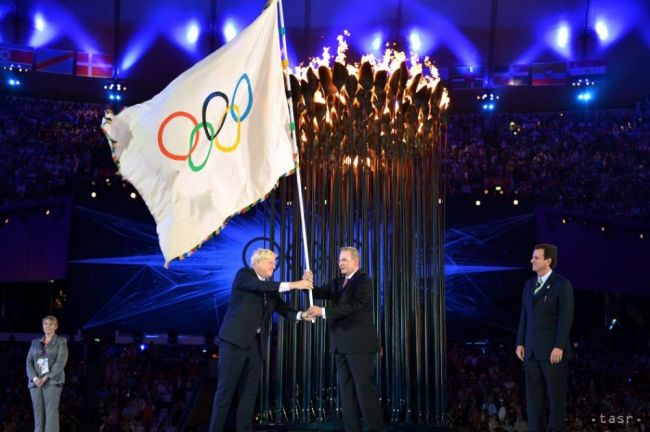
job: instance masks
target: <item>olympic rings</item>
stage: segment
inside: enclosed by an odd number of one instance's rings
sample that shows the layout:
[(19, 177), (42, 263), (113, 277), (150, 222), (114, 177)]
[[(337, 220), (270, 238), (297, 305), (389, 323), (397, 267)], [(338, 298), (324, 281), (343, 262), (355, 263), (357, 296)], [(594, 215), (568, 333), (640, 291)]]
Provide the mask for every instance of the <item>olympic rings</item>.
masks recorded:
[(169, 158), (173, 160), (183, 161), (187, 159), (191, 154), (195, 150), (198, 143), (198, 134), (194, 140), (194, 145), (190, 144), (190, 149), (188, 155), (180, 155), (174, 154), (168, 151), (163, 142), (163, 132), (167, 124), (172, 120), (177, 117), (185, 117), (191, 120), (195, 128), (197, 124), (197, 121), (195, 117), (188, 113), (183, 111), (179, 111), (171, 114), (163, 121), (159, 127), (158, 132), (158, 141), (159, 147), (162, 153)]
[(249, 102), (245, 111), (240, 120), (238, 113), (236, 117), (234, 110), (231, 107), (231, 115), (233, 120), (237, 121), (241, 120), (241, 121), (245, 120), (248, 116), (252, 107), (252, 102), (253, 96), (251, 83), (249, 78), (247, 74), (243, 74), (238, 81), (236, 85), (232, 96), (233, 104), (236, 98), (237, 92), (242, 81), (245, 80), (247, 84), (247, 88), (249, 97)]
[[(253, 104), (253, 97), (252, 86), (248, 76), (245, 72), (238, 80), (230, 100), (222, 91), (214, 91), (206, 97), (202, 105), (200, 122), (191, 114), (185, 111), (177, 111), (168, 115), (159, 125), (157, 138), (159, 149), (164, 156), (172, 160), (179, 161), (188, 160), (189, 167), (195, 172), (202, 170), (206, 165), (211, 153), (213, 143), (217, 150), (224, 152), (232, 152), (239, 146), (241, 135), (241, 124), (250, 114)], [(164, 143), (164, 130), (171, 121), (182, 116), (191, 121), (193, 126), (189, 138), (189, 151), (185, 154), (179, 154), (171, 152)], [(236, 123), (236, 136), (233, 144), (229, 146), (223, 146), (217, 138), (225, 123), (228, 112)], [(215, 126), (207, 120), (207, 112), (209, 104), (215, 98), (221, 98), (225, 103), (225, 109), (218, 122), (218, 126), (215, 132)], [(210, 147), (204, 160), (198, 166), (191, 158), (198, 145), (199, 133), (202, 129), (210, 143)], [(248, 100), (242, 115), (239, 106), (235, 102), (240, 86), (245, 80)]]
[[(211, 152), (212, 146), (210, 144), (208, 152), (204, 160), (200, 165), (196, 166), (193, 162), (191, 156), (191, 152), (188, 158), (189, 167), (195, 172), (199, 172), (204, 167), (207, 162)], [(198, 123), (192, 130), (189, 143), (191, 149), (192, 142), (201, 126), (206, 127), (206, 129), (210, 129), (214, 134), (214, 127), (209, 122), (206, 126), (202, 123)], [(212, 137), (215, 138), (216, 134)]]
[[(213, 139), (208, 132), (208, 128), (207, 127), (208, 123), (206, 118), (207, 110), (209, 103), (214, 97), (219, 97), (223, 98), (227, 108), (229, 104), (227, 96), (223, 93), (218, 91), (212, 93), (204, 100), (202, 108), (202, 120), (204, 125), (204, 129), (206, 136), (209, 140)], [(225, 115), (224, 115), (219, 126), (217, 130), (216, 135), (218, 135), (222, 128), (225, 122)]]
[[(215, 134), (215, 147), (223, 152), (232, 152), (238, 147), (240, 139), (241, 133), (241, 120), (239, 116), (239, 108), (237, 104), (233, 104), (231, 110), (232, 113), (233, 108), (237, 113), (238, 118), (237, 123), (237, 132), (235, 142), (232, 146), (228, 147), (221, 146)], [(227, 112), (224, 113), (222, 117), (225, 119)]]

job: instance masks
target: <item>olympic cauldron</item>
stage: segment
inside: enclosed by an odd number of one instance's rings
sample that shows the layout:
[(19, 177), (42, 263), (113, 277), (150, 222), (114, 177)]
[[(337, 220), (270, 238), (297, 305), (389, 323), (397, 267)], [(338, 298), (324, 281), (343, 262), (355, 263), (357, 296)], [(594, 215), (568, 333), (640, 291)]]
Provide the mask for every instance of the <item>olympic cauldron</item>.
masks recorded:
[[(345, 64), (345, 48), (340, 45), (335, 61), (328, 54), (294, 70), (290, 79), (298, 142), (309, 253), (315, 273), (315, 285), (321, 285), (339, 273), (336, 260), (340, 246), (352, 245), (360, 250), (362, 267), (374, 280), (374, 316), (382, 351), (378, 356), (377, 382), (383, 405), (391, 421), (422, 424), (445, 423), (444, 244), (444, 195), (443, 174), (448, 96), (431, 62), (388, 50), (381, 59), (365, 56), (358, 64)], [(276, 354), (267, 364), (262, 381), (259, 421), (263, 423), (339, 421), (340, 417), (333, 357), (329, 352), (325, 323), (318, 321), (313, 325), (294, 327), (279, 319), (277, 327)], [(297, 224), (284, 224), (287, 219), (298, 220), (294, 183), (286, 178), (272, 197), (281, 205), (271, 207), (271, 219), (280, 221), (280, 229), (270, 233), (272, 244), (289, 245), (290, 256), (301, 256)], [(305, 296), (290, 294), (295, 307), (305, 308)], [(281, 271), (299, 278), (299, 266), (295, 264)]]

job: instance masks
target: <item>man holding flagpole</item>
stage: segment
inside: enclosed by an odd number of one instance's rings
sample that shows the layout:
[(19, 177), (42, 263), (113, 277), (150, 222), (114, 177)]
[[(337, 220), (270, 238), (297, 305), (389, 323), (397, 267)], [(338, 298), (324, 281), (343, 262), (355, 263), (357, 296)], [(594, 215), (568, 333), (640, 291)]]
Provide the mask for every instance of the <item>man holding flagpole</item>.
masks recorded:
[[(352, 247), (344, 247), (340, 250), (338, 265), (342, 277), (333, 278), (326, 286), (313, 289), (313, 297), (331, 301), (328, 307), (311, 306), (304, 314), (305, 319), (316, 317), (326, 319), (330, 332), (331, 350), (334, 354), (337, 371), (337, 383), (340, 394), (344, 427), (346, 432), (361, 432), (361, 416), (365, 419), (368, 425), (368, 430), (377, 432), (384, 430), (383, 417), (375, 382), (376, 356), (380, 348), (376, 328), (373, 322), (373, 294), (372, 281), (366, 273), (360, 270), (360, 256), (358, 250)], [(306, 270), (302, 278), (313, 281), (313, 274)]]
[(251, 268), (243, 268), (239, 270), (233, 282), (229, 305), (219, 332), (218, 383), (214, 398), (209, 432), (223, 432), (230, 406), (236, 394), (238, 401), (236, 413), (237, 431), (252, 431), (252, 418), (261, 376), (263, 360), (267, 350), (267, 343), (271, 328), (271, 316), (275, 311), (287, 319), (298, 321), (302, 319), (302, 313), (292, 308), (282, 300), (279, 294), (294, 289), (312, 289), (312, 282), (305, 280), (281, 283), (269, 281), (275, 269), (277, 256), (273, 251), (266, 249), (256, 249), (251, 258)]
[[(265, 200), (281, 178), (299, 171), (297, 163), (298, 154), (292, 108), (287, 100), (288, 76), (282, 70), (288, 63), (286, 56), (286, 40), (280, 0), (269, 0), (260, 16), (232, 40), (179, 76), (151, 100), (125, 109), (117, 115), (107, 112), (101, 124), (121, 175), (137, 189), (155, 220), (159, 241), (166, 267), (176, 258), (183, 259), (195, 252), (203, 243), (221, 232), (229, 220)], [(282, 285), (268, 281), (275, 267), (275, 253), (267, 251), (251, 260), (252, 269), (240, 269), (233, 283), (231, 303), (220, 333), (219, 387), (215, 396), (210, 431), (222, 431), (226, 413), (235, 393), (239, 391), (238, 430), (249, 430), (259, 381), (264, 337), (270, 330), (267, 325), (274, 310), (289, 319), (300, 320), (300, 313), (287, 306), (278, 295), (284, 289), (311, 289), (311, 281), (297, 281)], [(309, 269), (300, 177), (296, 175), (306, 265)], [(281, 21), (284, 50), (280, 49), (279, 17)]]

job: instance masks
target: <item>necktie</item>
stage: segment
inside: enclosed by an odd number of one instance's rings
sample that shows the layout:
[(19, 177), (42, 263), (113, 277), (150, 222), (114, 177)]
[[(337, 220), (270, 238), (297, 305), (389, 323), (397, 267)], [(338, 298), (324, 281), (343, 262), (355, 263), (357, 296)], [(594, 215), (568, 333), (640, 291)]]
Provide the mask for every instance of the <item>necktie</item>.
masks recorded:
[(344, 278), (343, 285), (342, 283), (342, 288), (345, 288), (348, 283), (349, 279), (347, 278), (348, 277)]
[(541, 288), (542, 284), (542, 280), (540, 279), (538, 279), (535, 286), (534, 295), (536, 295)]
[(266, 328), (270, 315), (269, 305), (267, 297), (267, 296), (266, 292), (263, 296), (263, 308), (262, 315), (259, 327), (258, 328), (258, 333), (262, 333), (262, 330)]

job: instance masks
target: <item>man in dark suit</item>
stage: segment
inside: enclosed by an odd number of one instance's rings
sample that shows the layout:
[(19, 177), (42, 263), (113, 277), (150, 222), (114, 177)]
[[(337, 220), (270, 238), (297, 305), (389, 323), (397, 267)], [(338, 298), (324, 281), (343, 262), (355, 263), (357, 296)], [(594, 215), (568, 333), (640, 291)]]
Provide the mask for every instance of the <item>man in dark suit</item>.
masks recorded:
[(571, 356), (570, 332), (573, 319), (574, 305), (572, 284), (568, 280), (553, 271), (557, 263), (557, 247), (549, 244), (540, 244), (535, 246), (531, 260), (532, 269), (537, 275), (525, 283), (523, 290), (521, 312), (517, 336), (516, 356), (525, 363), (526, 390), (529, 432), (541, 432), (545, 430), (544, 400), (546, 391), (548, 393), (550, 406), (549, 431), (566, 431), (565, 424), (568, 372), (568, 360)]
[[(343, 420), (346, 431), (356, 432), (361, 430), (361, 413), (368, 424), (369, 430), (376, 431), (384, 431), (382, 411), (379, 401), (375, 381), (376, 357), (379, 347), (376, 328), (373, 322), (373, 289), (371, 280), (367, 274), (359, 270), (359, 252), (353, 247), (343, 247), (340, 252), (338, 263), (342, 277), (335, 278), (322, 288), (314, 288), (313, 293), (315, 298), (328, 299), (331, 303), (326, 307), (311, 306), (306, 312), (309, 317), (321, 317), (326, 319), (331, 333), (331, 349), (335, 356), (337, 371), (337, 381), (341, 397)], [(311, 280), (312, 276), (310, 272), (306, 272), (304, 278)]]
[(288, 319), (297, 321), (302, 319), (302, 313), (292, 308), (282, 300), (279, 293), (295, 289), (312, 289), (312, 282), (307, 280), (280, 283), (269, 281), (275, 269), (277, 256), (273, 251), (265, 249), (257, 249), (251, 257), (251, 268), (243, 268), (238, 271), (233, 282), (229, 305), (219, 332), (219, 348), (218, 383), (214, 398), (209, 432), (223, 432), (230, 405), (237, 394), (238, 400), (236, 417), (237, 431), (252, 431), (252, 418), (261, 376), (262, 363), (267, 347), (267, 337), (270, 332), (272, 323), (270, 319), (274, 311)]

